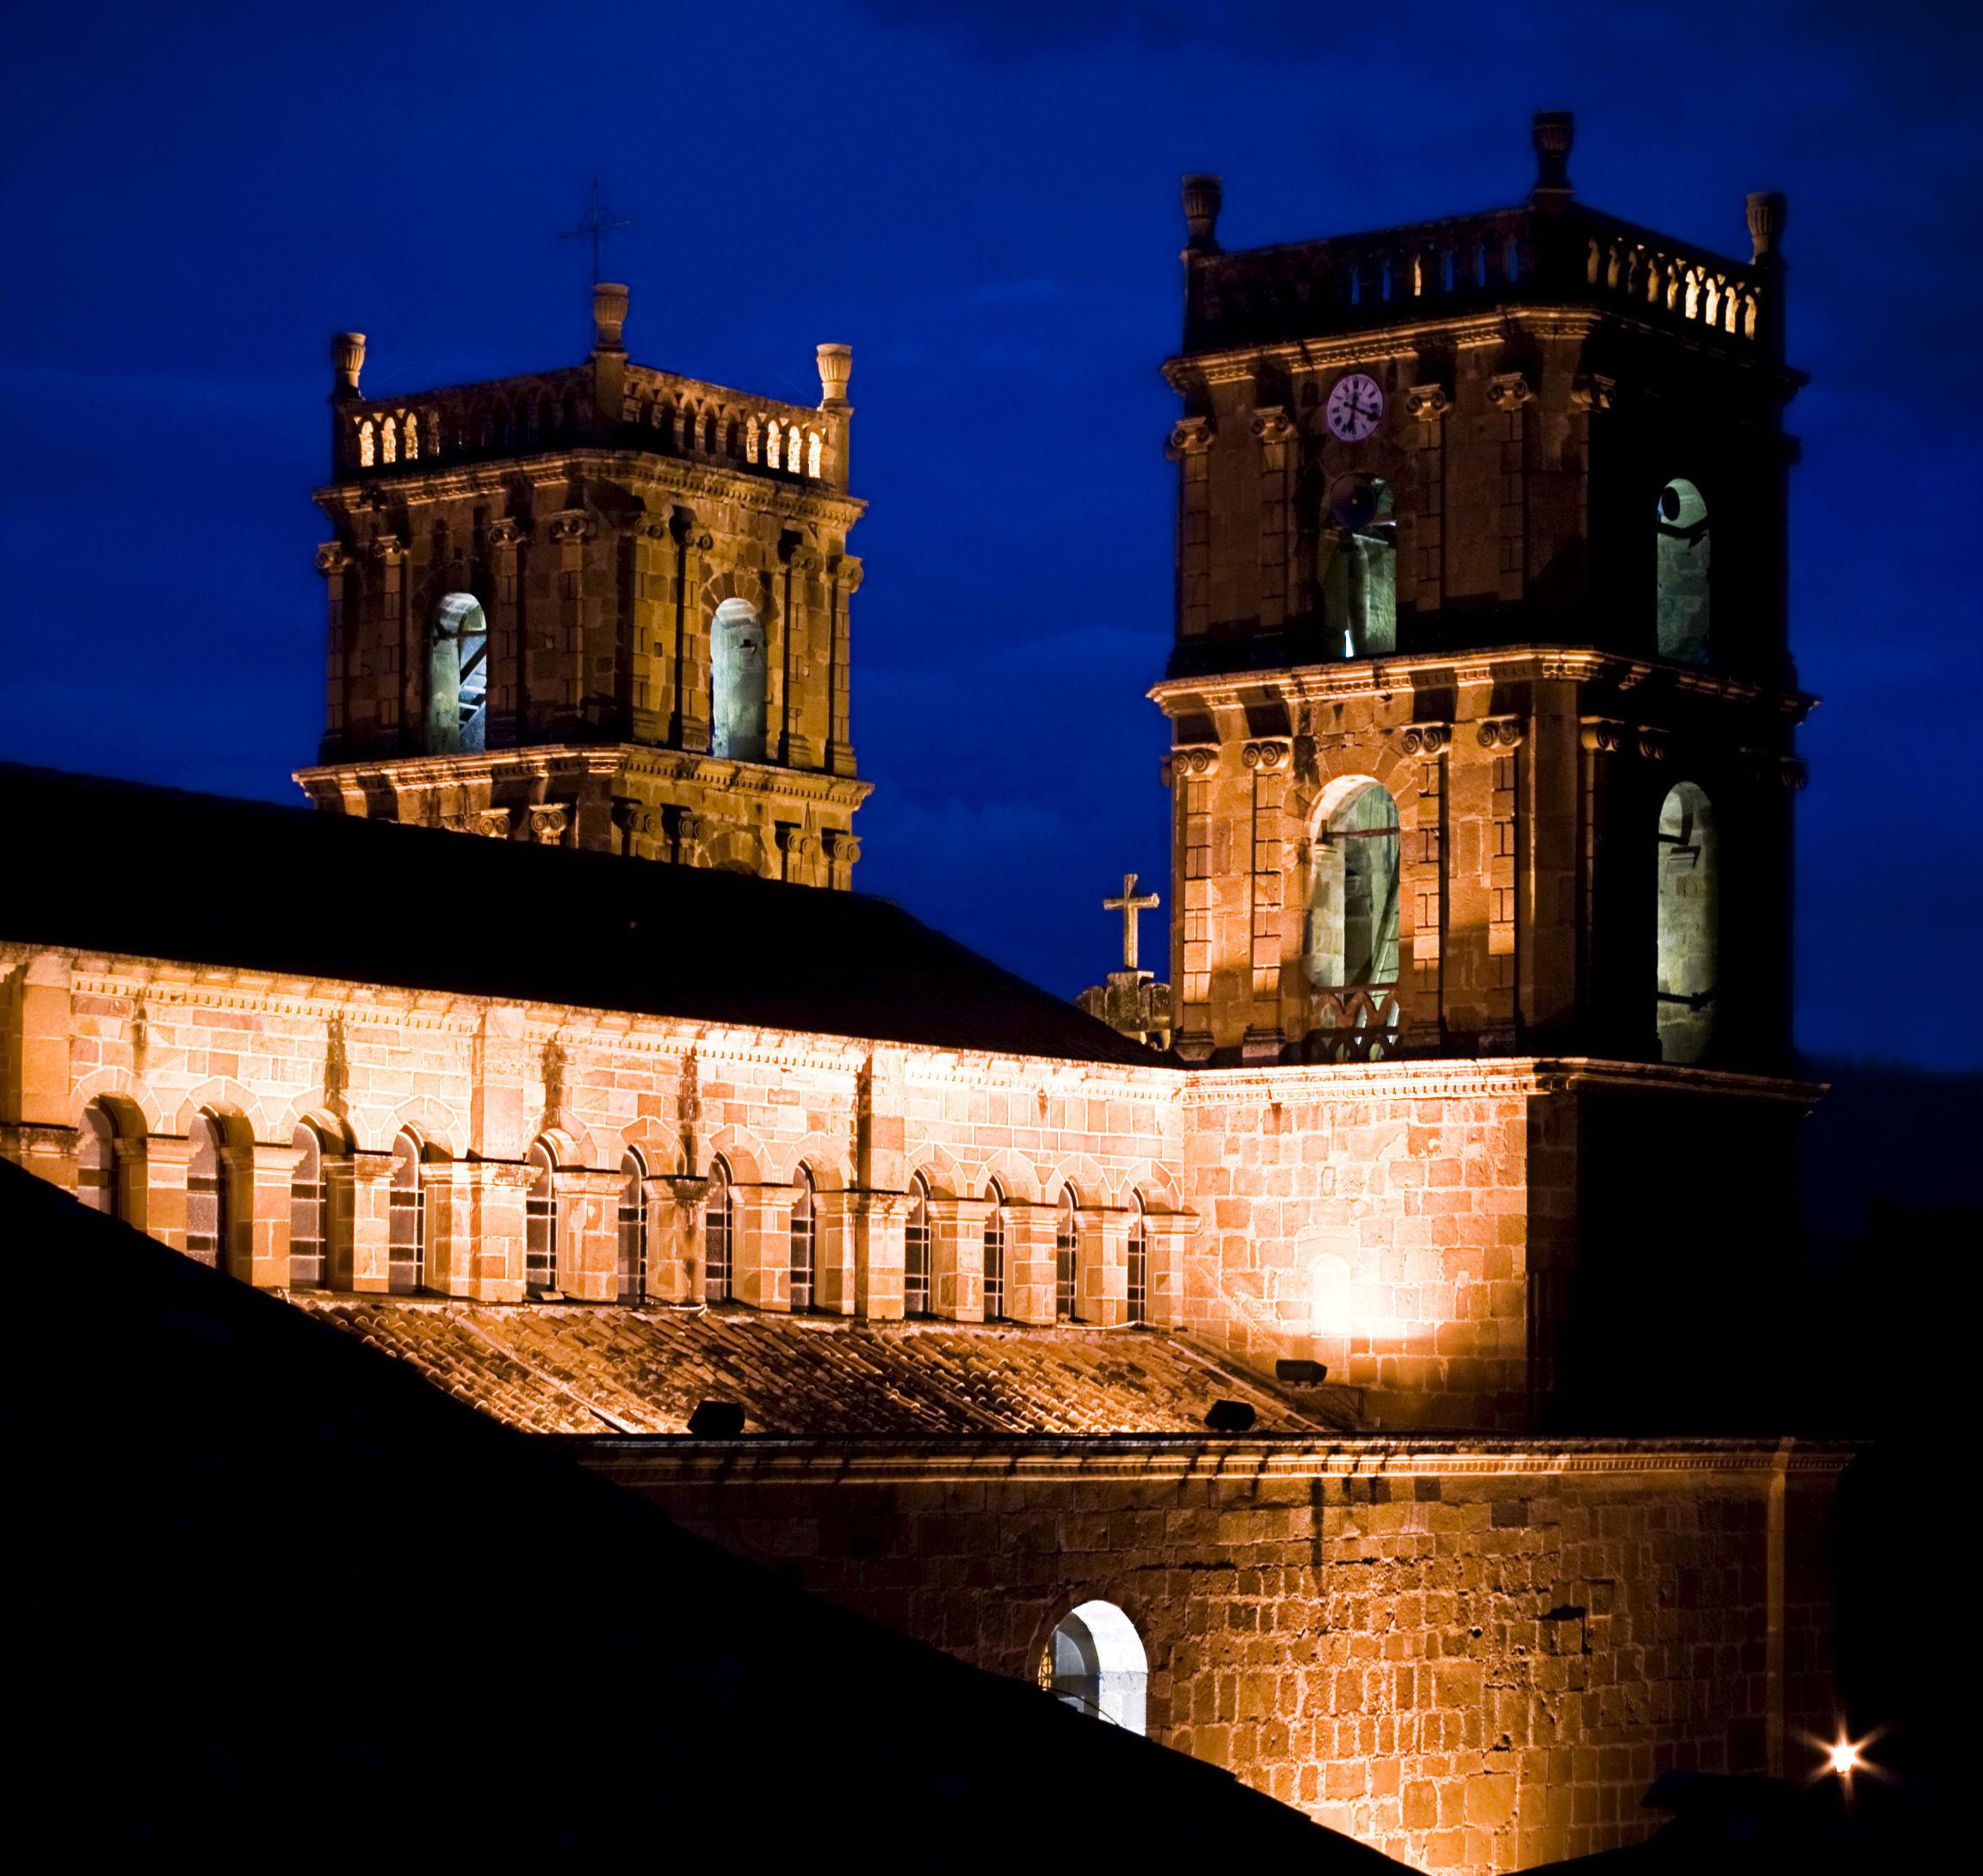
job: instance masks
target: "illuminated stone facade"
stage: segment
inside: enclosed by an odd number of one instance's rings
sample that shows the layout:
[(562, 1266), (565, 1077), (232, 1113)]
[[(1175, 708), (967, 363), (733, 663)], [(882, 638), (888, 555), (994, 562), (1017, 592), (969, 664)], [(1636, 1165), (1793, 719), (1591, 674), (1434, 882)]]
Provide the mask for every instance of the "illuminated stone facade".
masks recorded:
[(864, 505), (847, 493), (849, 349), (819, 347), (822, 402), (814, 410), (630, 364), (622, 342), (627, 289), (595, 288), (596, 348), (585, 364), (561, 371), (381, 399), (361, 393), (362, 335), (340, 336), (332, 404), (334, 481), (317, 495), (337, 534), (317, 553), (329, 596), (329, 704), (320, 763), (297, 778), (318, 805), (339, 811), (846, 887), (859, 849), (850, 823), (869, 786), (857, 779), (849, 725), (849, 606), (862, 572), (846, 540)]

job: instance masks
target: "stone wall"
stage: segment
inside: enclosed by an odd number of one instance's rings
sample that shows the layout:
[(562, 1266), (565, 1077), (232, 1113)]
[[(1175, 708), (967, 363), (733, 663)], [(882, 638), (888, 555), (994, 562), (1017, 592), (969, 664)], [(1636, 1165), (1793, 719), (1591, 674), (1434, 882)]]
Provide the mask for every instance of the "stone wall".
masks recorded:
[(1639, 1804), (1650, 1780), (1668, 1767), (1755, 1773), (1804, 1768), (1799, 1729), (1824, 1731), (1832, 1720), (1827, 1530), (1841, 1450), (1710, 1444), (1446, 1446), (1351, 1439), (1327, 1451), (1072, 1441), (1018, 1448), (876, 1450), (825, 1457), (788, 1441), (702, 1450), (631, 1440), (590, 1443), (588, 1461), (726, 1546), (783, 1566), (808, 1587), (992, 1670), (1030, 1680), (1053, 1625), (1078, 1603), (1100, 1597), (1127, 1613), (1147, 1650), (1149, 1732), (1420, 1868), (1482, 1875), (1640, 1840), (1658, 1820)]

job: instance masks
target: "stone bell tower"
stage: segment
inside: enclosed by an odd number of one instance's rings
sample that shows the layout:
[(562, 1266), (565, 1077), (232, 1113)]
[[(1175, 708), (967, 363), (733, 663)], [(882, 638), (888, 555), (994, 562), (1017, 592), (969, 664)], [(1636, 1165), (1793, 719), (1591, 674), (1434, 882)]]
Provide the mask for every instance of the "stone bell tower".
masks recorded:
[(1570, 114), (1535, 120), (1535, 183), (1522, 205), (1381, 231), (1227, 253), (1218, 244), (1219, 179), (1187, 177), (1184, 346), (1165, 371), (1185, 407), (1169, 443), (1179, 469), (1177, 630), (1168, 675), (1152, 694), (1173, 724), (1173, 964), (1179, 1049), (1189, 1059), (1237, 1063), (1547, 1053), (1776, 1073), (1788, 1053), (1790, 794), (1801, 778), (1792, 732), (1812, 700), (1797, 694), (1785, 635), (1785, 405), (1802, 380), (1782, 362), (1782, 197), (1748, 197), (1749, 259), (1731, 259), (1580, 205), (1569, 185)]
[(862, 572), (846, 540), (865, 505), (848, 494), (849, 348), (821, 344), (818, 408), (781, 403), (631, 363), (622, 342), (627, 288), (594, 287), (595, 346), (583, 364), (492, 382), (380, 397), (363, 391), (364, 336), (344, 333), (333, 342), (332, 481), (316, 496), (335, 533), (317, 555), (329, 592), (328, 711), (319, 764), (296, 777), (318, 805), (339, 811), (847, 887), (859, 849), (851, 819), (871, 786), (857, 779), (849, 725), (849, 604)]

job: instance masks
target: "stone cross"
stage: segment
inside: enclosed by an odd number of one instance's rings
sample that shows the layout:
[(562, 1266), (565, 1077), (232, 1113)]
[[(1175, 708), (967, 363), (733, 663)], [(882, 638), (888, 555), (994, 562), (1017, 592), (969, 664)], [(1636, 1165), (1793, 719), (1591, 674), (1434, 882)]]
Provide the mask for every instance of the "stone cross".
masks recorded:
[(1123, 968), (1132, 972), (1138, 969), (1139, 940), (1139, 916), (1142, 910), (1157, 908), (1160, 901), (1155, 893), (1138, 897), (1134, 892), (1138, 876), (1133, 873), (1124, 875), (1122, 896), (1104, 901), (1104, 910), (1121, 911), (1123, 918)]

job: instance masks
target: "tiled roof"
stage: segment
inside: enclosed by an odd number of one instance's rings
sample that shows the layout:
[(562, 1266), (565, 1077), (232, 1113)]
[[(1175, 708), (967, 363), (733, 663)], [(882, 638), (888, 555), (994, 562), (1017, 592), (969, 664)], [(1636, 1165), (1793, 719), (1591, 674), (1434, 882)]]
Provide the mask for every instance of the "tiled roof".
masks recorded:
[(1000, 1876), (1051, 1856), (1072, 1867), (1293, 1869), (1372, 1876), (1402, 1867), (1202, 1764), (829, 1604), (683, 1530), (653, 1506), (423, 1385), (413, 1369), (100, 1215), (14, 1165), (0, 1163), (0, 1242), (18, 1251), (0, 1305), (8, 1373), (9, 1694), (31, 1720), (11, 1750), (8, 1840), (22, 1869), (160, 1867), (420, 1870), (666, 1867), (773, 1872), (854, 1863), (874, 1876)]
[[(876, 898), (663, 862), (551, 848), (0, 763), (0, 939), (387, 985), (988, 1052), (1148, 1066), (1153, 1052)], [(218, 890), (207, 855), (225, 855), (225, 877), (252, 890)], [(107, 856), (105, 865), (78, 865), (84, 851)], [(501, 910), (463, 922), (465, 906)]]
[(1304, 1433), (1355, 1425), (1337, 1396), (1298, 1405), (1172, 1335), (1139, 1330), (853, 1321), (763, 1313), (733, 1306), (697, 1311), (556, 1304), (498, 1305), (390, 1297), (323, 1298), (296, 1292), (291, 1300), (417, 1367), (440, 1387), (510, 1425), (543, 1433), (683, 1433), (697, 1403), (715, 1398), (743, 1405), (748, 1432), (819, 1437), (1199, 1433), (1214, 1399), (1243, 1400), (1257, 1410), (1256, 1432)]

